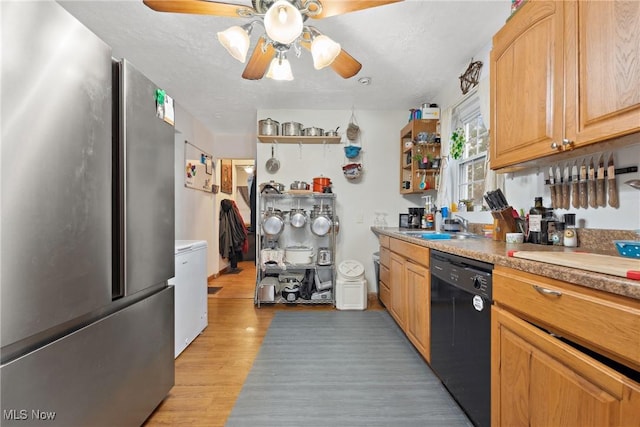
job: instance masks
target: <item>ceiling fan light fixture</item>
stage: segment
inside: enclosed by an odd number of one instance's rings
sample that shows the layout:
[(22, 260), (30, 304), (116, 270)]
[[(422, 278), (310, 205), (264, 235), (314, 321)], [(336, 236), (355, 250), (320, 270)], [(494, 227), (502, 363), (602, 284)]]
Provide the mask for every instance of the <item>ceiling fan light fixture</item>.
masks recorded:
[(249, 33), (251, 32), (252, 24), (248, 24), (242, 27), (238, 26), (233, 26), (222, 32), (218, 32), (217, 35), (218, 40), (231, 56), (243, 63), (245, 62), (250, 43)]
[(268, 9), (264, 17), (264, 24), (267, 35), (274, 41), (284, 44), (289, 44), (296, 40), (302, 32), (303, 28), (303, 20), (300, 11), (287, 0), (278, 0)]
[(290, 81), (294, 79), (292, 72), (291, 66), (289, 62), (283, 53), (280, 53), (273, 58), (271, 62), (268, 70), (266, 76), (268, 78), (279, 81)]
[(314, 37), (314, 39), (311, 45), (311, 52), (315, 69), (319, 70), (327, 66), (331, 65), (340, 53), (341, 49), (341, 45), (325, 35), (319, 35)]

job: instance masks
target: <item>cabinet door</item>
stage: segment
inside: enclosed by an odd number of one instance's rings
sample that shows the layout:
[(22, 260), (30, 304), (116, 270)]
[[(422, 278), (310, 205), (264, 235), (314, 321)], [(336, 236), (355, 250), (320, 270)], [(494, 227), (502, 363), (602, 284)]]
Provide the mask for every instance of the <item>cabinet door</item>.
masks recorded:
[(545, 1), (530, 1), (525, 4), (494, 37), (491, 55), (491, 122), (492, 126), (491, 165), (493, 169), (553, 154), (558, 151), (552, 145), (562, 146), (563, 116), (563, 2)]
[(395, 253), (391, 253), (390, 260), (390, 280), (389, 287), (391, 295), (390, 296), (391, 303), (389, 307), (391, 314), (402, 329), (405, 330), (406, 322), (406, 301), (407, 297), (406, 292), (406, 285), (404, 277), (404, 266), (405, 262), (404, 258), (399, 256)]
[(553, 425), (572, 426), (607, 426), (620, 425), (630, 411), (638, 415), (637, 404), (639, 385), (631, 383), (622, 375), (507, 312), (494, 306), (492, 324), (492, 421), (495, 426), (549, 426)]
[(409, 338), (426, 360), (430, 361), (430, 296), (430, 277), (428, 269), (420, 265), (407, 261), (405, 264), (405, 276), (407, 296), (407, 326), (406, 331)]
[(565, 59), (566, 89), (566, 136), (577, 146), (635, 132), (640, 131), (640, 30), (640, 1), (578, 1), (565, 3), (565, 33), (566, 55)]

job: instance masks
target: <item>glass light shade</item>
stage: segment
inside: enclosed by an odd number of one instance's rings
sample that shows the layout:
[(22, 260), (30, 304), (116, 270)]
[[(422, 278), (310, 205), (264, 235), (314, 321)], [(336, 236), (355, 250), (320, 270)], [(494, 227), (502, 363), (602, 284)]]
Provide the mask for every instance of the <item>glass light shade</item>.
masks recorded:
[(224, 31), (216, 33), (219, 41), (234, 58), (243, 63), (245, 62), (250, 43), (249, 35), (246, 30), (239, 26), (233, 26)]
[(294, 79), (289, 61), (285, 58), (280, 59), (276, 57), (272, 60), (268, 71), (266, 77), (270, 78), (274, 80), (285, 81), (290, 81)]
[(264, 24), (267, 35), (274, 41), (284, 44), (290, 44), (300, 36), (303, 28), (303, 23), (302, 16), (299, 10), (286, 0), (278, 0), (268, 9), (264, 17)]
[(313, 59), (315, 69), (319, 70), (331, 64), (338, 56), (341, 50), (340, 44), (334, 41), (326, 35), (320, 35), (315, 37), (311, 45), (311, 52)]

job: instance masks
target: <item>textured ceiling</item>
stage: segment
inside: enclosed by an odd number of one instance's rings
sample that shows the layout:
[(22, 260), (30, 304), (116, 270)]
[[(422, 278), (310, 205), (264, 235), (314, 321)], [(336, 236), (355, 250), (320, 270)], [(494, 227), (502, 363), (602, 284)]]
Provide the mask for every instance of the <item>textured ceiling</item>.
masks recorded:
[[(364, 66), (357, 76), (344, 80), (329, 68), (314, 70), (309, 52), (303, 50), (301, 58), (290, 58), (295, 80), (290, 82), (280, 82), (265, 78), (258, 81), (242, 80), (241, 75), (245, 65), (232, 58), (217, 41), (216, 33), (234, 25), (246, 23), (247, 19), (165, 13), (156, 12), (143, 5), (142, 0), (114, 1), (85, 1), (57, 1), (112, 47), (114, 56), (125, 57), (176, 100), (180, 105), (204, 123), (213, 133), (230, 134), (255, 134), (255, 110), (263, 109), (408, 109), (432, 98), (446, 83), (458, 78), (473, 56), (489, 43), (493, 35), (504, 23), (509, 13), (510, 1), (445, 1), (411, 0), (315, 21), (313, 25), (336, 41)], [(373, 83), (366, 87), (358, 83), (358, 77), (371, 77)], [(258, 38), (260, 27), (252, 35), (252, 48)], [(232, 3), (247, 3), (242, 0)]]

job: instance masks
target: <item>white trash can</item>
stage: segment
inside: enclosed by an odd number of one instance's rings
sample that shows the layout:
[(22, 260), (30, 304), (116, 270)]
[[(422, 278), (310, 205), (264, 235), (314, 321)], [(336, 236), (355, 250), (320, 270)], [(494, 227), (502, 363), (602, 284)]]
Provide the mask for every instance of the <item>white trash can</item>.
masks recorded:
[(340, 263), (337, 269), (336, 292), (336, 307), (340, 310), (365, 310), (367, 307), (367, 282), (364, 276), (364, 267), (360, 262), (353, 260), (347, 260)]

